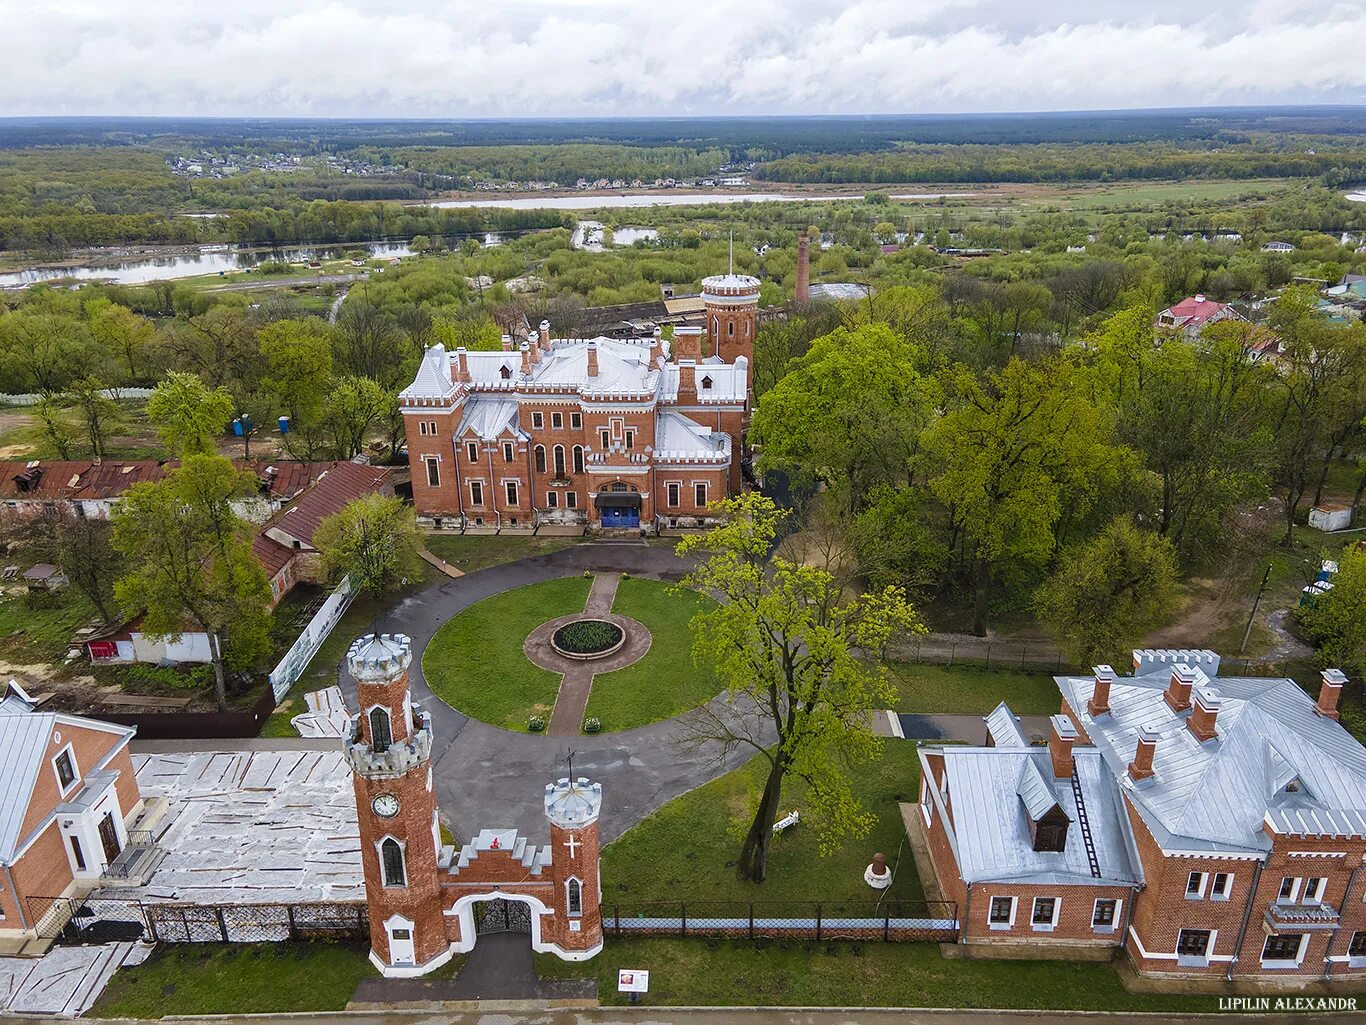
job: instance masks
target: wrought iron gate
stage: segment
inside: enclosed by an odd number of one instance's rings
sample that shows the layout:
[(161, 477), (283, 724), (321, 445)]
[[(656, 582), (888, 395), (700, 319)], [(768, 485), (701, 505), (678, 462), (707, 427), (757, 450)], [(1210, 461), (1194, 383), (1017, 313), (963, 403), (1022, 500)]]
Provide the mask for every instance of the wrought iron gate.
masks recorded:
[(476, 930), (478, 934), (504, 933), (505, 932), (531, 934), (531, 910), (529, 905), (521, 901), (496, 898), (479, 904), (480, 913)]

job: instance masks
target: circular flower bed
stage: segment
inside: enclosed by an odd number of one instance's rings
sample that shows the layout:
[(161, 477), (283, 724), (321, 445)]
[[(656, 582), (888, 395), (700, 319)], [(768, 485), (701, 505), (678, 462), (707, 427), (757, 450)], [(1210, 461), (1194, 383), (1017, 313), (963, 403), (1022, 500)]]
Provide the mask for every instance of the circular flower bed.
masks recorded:
[(603, 620), (585, 619), (568, 623), (554, 632), (551, 642), (556, 651), (568, 657), (583, 659), (603, 657), (618, 650), (624, 642), (625, 636), (621, 628), (614, 624)]

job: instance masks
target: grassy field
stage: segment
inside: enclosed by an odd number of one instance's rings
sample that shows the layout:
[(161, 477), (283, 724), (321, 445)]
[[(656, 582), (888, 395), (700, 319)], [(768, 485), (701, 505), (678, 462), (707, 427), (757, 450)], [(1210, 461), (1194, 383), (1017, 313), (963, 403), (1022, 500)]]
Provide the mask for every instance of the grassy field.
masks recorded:
[(571, 546), (583, 539), (578, 536), (480, 535), (430, 534), (425, 537), (427, 550), (452, 566), (466, 573), (535, 556), (549, 554)]
[(61, 658), (68, 648), (75, 630), (98, 618), (92, 603), (75, 589), (68, 587), (57, 596), (56, 604), (50, 607), (31, 607), (24, 595), (0, 598), (0, 650), (11, 658), (47, 661)]
[[(762, 884), (741, 881), (735, 876), (734, 861), (758, 799), (766, 765), (761, 758), (669, 802), (603, 850), (602, 871), (604, 905), (659, 900), (783, 901), (868, 900), (872, 892), (863, 881), (863, 873), (874, 852), (883, 851), (897, 871), (891, 894), (902, 899), (922, 899), (923, 892), (910, 851), (902, 848), (905, 833), (897, 803), (915, 800), (920, 779), (914, 742), (888, 741), (877, 763), (848, 769), (854, 789), (865, 809), (875, 814), (877, 822), (869, 836), (843, 844), (827, 857), (820, 855), (815, 823), (803, 822), (775, 839), (770, 851), (768, 879)], [(785, 789), (781, 807), (783, 813), (797, 809), (805, 818), (812, 813), (805, 784), (793, 779)]]
[(651, 631), (651, 647), (644, 657), (630, 667), (595, 676), (586, 714), (598, 717), (607, 731), (626, 729), (678, 715), (712, 698), (722, 686), (710, 669), (693, 666), (689, 622), (695, 613), (715, 604), (710, 598), (692, 591), (675, 592), (669, 585), (650, 579), (627, 577), (621, 580), (612, 611), (639, 621)]
[(182, 1015), (334, 1011), (344, 1009), (361, 979), (378, 975), (368, 961), (368, 944), (280, 943), (237, 945), (197, 944), (159, 945), (146, 963), (117, 972), (90, 1014), (110, 1018), (154, 1018)]
[(674, 939), (608, 939), (603, 953), (587, 964), (566, 963), (551, 955), (537, 955), (537, 971), (544, 977), (597, 978), (599, 999), (608, 1005), (627, 1002), (616, 990), (616, 972), (622, 965), (650, 971), (650, 991), (643, 1002), (658, 1005), (900, 1006), (1113, 1011), (1216, 1011), (1218, 1002), (1212, 997), (1127, 993), (1110, 964), (1024, 961), (946, 960), (932, 943), (765, 942)]
[(1192, 203), (1226, 201), (1243, 197), (1264, 196), (1284, 191), (1292, 183), (1277, 179), (1219, 180), (1202, 181), (1150, 181), (1100, 184), (1083, 186), (1065, 186), (1028, 193), (1015, 201), (1023, 205), (1040, 205), (1075, 210), (1116, 210), (1145, 209), (1165, 203)]
[(1059, 692), (1050, 675), (1043, 673), (989, 670), (981, 668), (893, 662), (889, 678), (900, 694), (895, 711), (929, 713), (987, 714), (1004, 699), (1016, 714), (1053, 714), (1059, 709)]
[(439, 628), (423, 655), (423, 670), (429, 686), (444, 701), (474, 718), (508, 729), (525, 730), (528, 718), (533, 712), (548, 718), (556, 697), (560, 675), (535, 667), (526, 657), (522, 646), (528, 634), (544, 621), (582, 610), (592, 581), (582, 576), (562, 578), (522, 587), (477, 602)]

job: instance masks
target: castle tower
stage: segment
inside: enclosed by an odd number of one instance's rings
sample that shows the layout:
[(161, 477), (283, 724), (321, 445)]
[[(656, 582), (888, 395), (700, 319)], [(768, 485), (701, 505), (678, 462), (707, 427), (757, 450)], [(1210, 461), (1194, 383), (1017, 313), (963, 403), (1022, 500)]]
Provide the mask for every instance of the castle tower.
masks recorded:
[(371, 936), (371, 960), (386, 977), (421, 975), (448, 961), (452, 952), (445, 934), (437, 862), (440, 839), (430, 765), (432, 738), (429, 718), (411, 701), (407, 671), (412, 659), (410, 639), (402, 634), (365, 636), (355, 641), (347, 653), (347, 666), (358, 685), (360, 711), (344, 744), (345, 758), (352, 769)]
[[(747, 275), (729, 273), (704, 278), (702, 296), (706, 312), (707, 354), (719, 356), (725, 363), (734, 363), (739, 356), (744, 356), (752, 367), (755, 339), (757, 329), (760, 283), (757, 278)], [(746, 374), (752, 387), (752, 369)]]
[(545, 814), (550, 823), (551, 875), (554, 884), (551, 905), (554, 910), (554, 921), (561, 926), (553, 940), (559, 946), (558, 955), (570, 960), (587, 960), (602, 949), (601, 900), (598, 825), (602, 799), (601, 783), (591, 783), (585, 778), (561, 778), (555, 783), (546, 785)]

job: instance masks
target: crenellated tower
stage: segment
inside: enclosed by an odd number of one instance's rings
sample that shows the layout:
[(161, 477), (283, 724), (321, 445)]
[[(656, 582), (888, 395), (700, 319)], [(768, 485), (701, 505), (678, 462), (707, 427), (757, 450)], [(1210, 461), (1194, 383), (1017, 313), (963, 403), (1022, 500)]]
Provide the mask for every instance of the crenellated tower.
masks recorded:
[(554, 886), (550, 902), (556, 923), (561, 924), (556, 938), (560, 956), (572, 960), (592, 958), (601, 948), (603, 943), (600, 909), (601, 898), (598, 823), (602, 801), (602, 785), (581, 777), (576, 779), (563, 778), (545, 787), (545, 814), (550, 824), (551, 874)]

